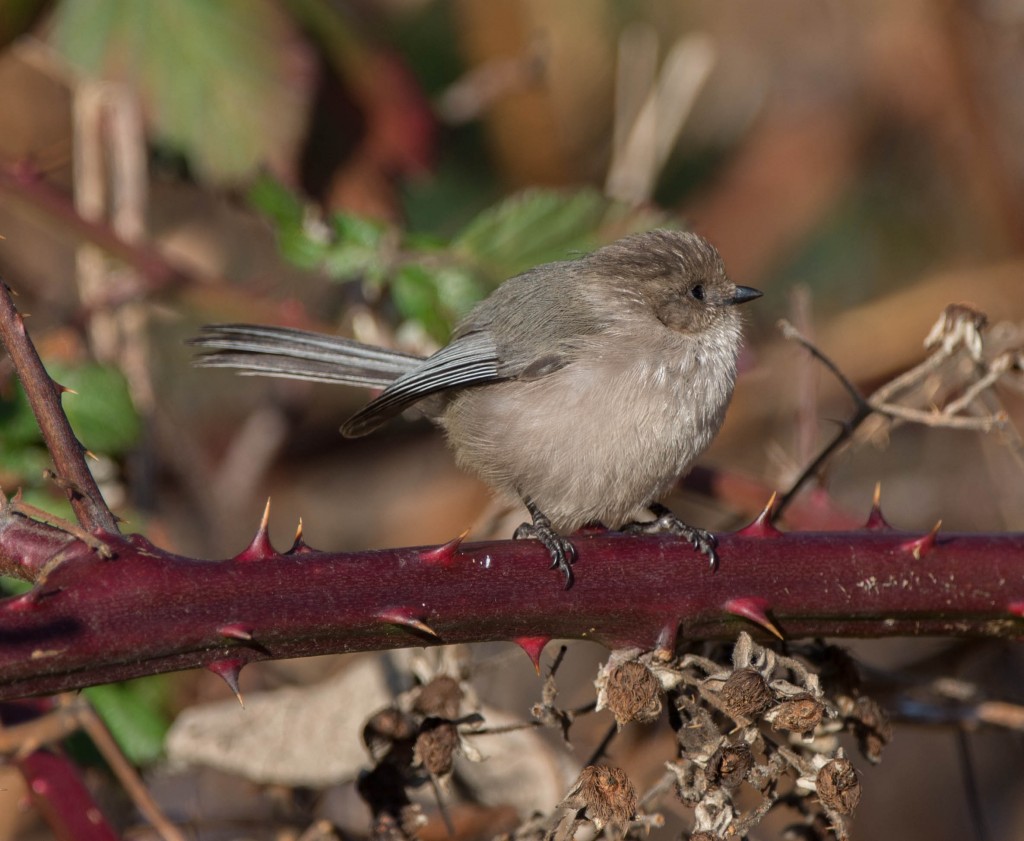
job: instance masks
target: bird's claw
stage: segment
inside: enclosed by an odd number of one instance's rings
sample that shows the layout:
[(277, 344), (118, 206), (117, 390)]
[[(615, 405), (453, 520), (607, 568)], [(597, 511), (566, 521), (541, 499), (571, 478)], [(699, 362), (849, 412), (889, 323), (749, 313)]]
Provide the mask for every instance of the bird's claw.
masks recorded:
[(513, 535), (515, 539), (538, 539), (548, 551), (552, 561), (550, 569), (559, 569), (565, 577), (565, 589), (569, 589), (574, 581), (571, 566), (575, 562), (577, 555), (575, 547), (569, 539), (560, 535), (554, 531), (546, 519), (535, 517), (534, 522), (521, 524), (516, 530)]
[(691, 526), (683, 521), (668, 509), (660, 505), (651, 505), (651, 510), (657, 515), (653, 521), (630, 523), (624, 531), (637, 534), (674, 534), (685, 538), (695, 550), (708, 557), (711, 571), (717, 571), (719, 560), (716, 549), (718, 542), (714, 534), (706, 530)]

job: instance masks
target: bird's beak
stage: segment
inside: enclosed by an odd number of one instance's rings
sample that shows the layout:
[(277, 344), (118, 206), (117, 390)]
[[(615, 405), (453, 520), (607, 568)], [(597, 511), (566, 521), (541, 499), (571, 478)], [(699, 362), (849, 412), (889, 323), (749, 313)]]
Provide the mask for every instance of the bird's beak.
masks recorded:
[(763, 293), (759, 290), (754, 288), (742, 286), (736, 286), (734, 295), (729, 302), (734, 305), (744, 303), (761, 297)]

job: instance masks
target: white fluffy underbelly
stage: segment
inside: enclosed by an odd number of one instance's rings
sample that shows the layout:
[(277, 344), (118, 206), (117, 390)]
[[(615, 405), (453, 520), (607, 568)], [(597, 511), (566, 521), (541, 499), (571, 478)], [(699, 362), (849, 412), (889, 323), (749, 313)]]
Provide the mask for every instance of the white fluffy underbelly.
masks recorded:
[(635, 361), (615, 366), (600, 360), (583, 360), (533, 381), (511, 381), (467, 390), (452, 401), (443, 421), (460, 465), (507, 493), (530, 497), (558, 530), (570, 531), (592, 521), (615, 528), (634, 518), (641, 508), (660, 497), (708, 446), (720, 427), (733, 386), (733, 359), (721, 360), (720, 371), (701, 368), (698, 377), (684, 373), (684, 363), (643, 363)]

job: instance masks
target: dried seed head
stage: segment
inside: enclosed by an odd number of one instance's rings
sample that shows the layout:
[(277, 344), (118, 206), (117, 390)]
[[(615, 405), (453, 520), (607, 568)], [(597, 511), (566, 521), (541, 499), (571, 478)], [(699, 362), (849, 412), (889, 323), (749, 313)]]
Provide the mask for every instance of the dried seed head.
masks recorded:
[(767, 710), (774, 700), (772, 691), (760, 673), (753, 669), (738, 669), (729, 676), (723, 684), (719, 694), (720, 700), (726, 713), (735, 719), (755, 719)]
[(592, 765), (584, 768), (570, 792), (559, 805), (564, 808), (584, 809), (586, 816), (599, 830), (607, 824), (624, 825), (634, 817), (637, 804), (636, 790), (622, 769), (604, 765)]
[(612, 712), (619, 727), (631, 721), (646, 723), (654, 721), (659, 717), (662, 707), (660, 683), (653, 673), (641, 663), (634, 661), (627, 661), (616, 667), (609, 673), (605, 687), (605, 706)]
[(851, 815), (860, 800), (861, 790), (856, 771), (851, 762), (843, 757), (828, 761), (819, 771), (816, 780), (816, 787), (819, 799), (826, 808), (842, 815)]
[(457, 680), (449, 676), (443, 675), (432, 680), (420, 688), (413, 702), (414, 711), (424, 716), (434, 716), (450, 719), (458, 717), (461, 703), (463, 696), (463, 692)]
[(399, 750), (404, 758), (400, 761), (406, 765), (410, 760), (411, 743), (417, 732), (416, 721), (397, 708), (391, 707), (380, 710), (370, 717), (364, 726), (362, 735), (365, 746), (373, 759), (378, 762), (389, 753), (393, 760), (397, 760)]
[(987, 315), (965, 304), (949, 304), (930, 331), (924, 342), (925, 348), (932, 351), (940, 347), (948, 354), (955, 351), (958, 346), (964, 346), (976, 361), (981, 361), (983, 344), (982, 334), (987, 325)]
[(423, 724), (415, 743), (414, 754), (415, 761), (433, 775), (440, 777), (449, 774), (452, 769), (454, 755), (459, 743), (459, 739), (456, 726), (448, 721), (429, 717)]
[(802, 734), (810, 734), (820, 723), (823, 717), (825, 708), (822, 703), (809, 695), (802, 695), (783, 701), (769, 713), (765, 716), (772, 724), (776, 730), (796, 732)]
[(411, 739), (415, 735), (416, 729), (415, 724), (405, 713), (394, 707), (388, 707), (377, 712), (368, 719), (363, 730), (363, 741), (373, 756), (377, 756), (378, 750), (385, 749), (396, 741)]
[(754, 759), (750, 748), (744, 743), (722, 745), (708, 761), (705, 771), (709, 784), (728, 789), (737, 788), (743, 781), (747, 773), (754, 763)]
[(852, 715), (854, 731), (857, 737), (861, 752), (870, 762), (875, 763), (880, 761), (882, 750), (892, 738), (892, 726), (887, 714), (873, 699), (864, 696), (856, 698), (856, 705)]

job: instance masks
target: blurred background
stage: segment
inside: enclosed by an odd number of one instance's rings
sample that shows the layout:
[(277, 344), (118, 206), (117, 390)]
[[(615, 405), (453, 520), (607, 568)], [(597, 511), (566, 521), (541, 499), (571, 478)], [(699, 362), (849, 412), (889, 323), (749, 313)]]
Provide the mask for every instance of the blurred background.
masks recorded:
[[(167, 549), (215, 559), (245, 546), (272, 495), (271, 534), (283, 549), (302, 516), (307, 543), (330, 551), (441, 542), (470, 527), (474, 536), (505, 535), (523, 518), (455, 468), (437, 432), (411, 417), (366, 440), (344, 441), (336, 428), (368, 395), (357, 391), (192, 369), (186, 340), (205, 322), (246, 321), (319, 329), (428, 354), (468, 308), (504, 278), (539, 262), (571, 256), (634, 230), (664, 225), (695, 229), (716, 243), (734, 280), (766, 292), (749, 309), (741, 376), (724, 431), (672, 505), (691, 523), (729, 529), (754, 516), (772, 490), (788, 488), (853, 408), (837, 383), (775, 327), (785, 317), (828, 354), (865, 395), (924, 358), (923, 340), (947, 303), (968, 302), (989, 315), (995, 347), (1024, 347), (1024, 3), (1017, 0), (775, 0), (691, 0), (173, 0), (0, 0), (0, 268), (54, 377), (79, 393), (64, 400), (111, 506), (136, 530)], [(877, 481), (889, 522), (907, 530), (1020, 530), (1024, 525), (1024, 478), (1017, 434), (875, 424), (864, 430), (789, 510), (790, 528), (850, 528), (864, 522)], [(865, 771), (855, 838), (980, 838), (964, 791), (969, 763), (992, 839), (1024, 836), (1021, 734), (978, 732), (965, 747), (947, 731), (900, 728), (881, 766)], [(0, 363), (0, 486), (60, 512), (59, 493), (40, 477), (48, 461), (6, 359)], [(126, 691), (128, 718), (153, 718), (136, 760), (160, 769), (165, 727), (179, 710), (224, 694), (210, 675), (188, 675)], [(211, 819), (195, 795), (211, 771), (154, 785), (202, 837), (238, 837), (237, 822), (268, 796), (222, 768), (217, 779), (241, 805)], [(1020, 651), (993, 644), (949, 664), (999, 697), (1022, 702)], [(540, 692), (525, 657), (484, 649), (492, 695), (520, 717)], [(336, 660), (249, 667), (242, 689), (294, 686), (350, 667)], [(942, 658), (945, 642), (852, 644), (860, 661), (885, 670)], [(613, 758), (641, 779), (658, 774), (671, 746), (636, 736)], [(30, 811), (0, 808), (0, 837), (48, 837)], [(1024, 410), (1020, 392), (1007, 387), (988, 396), (1014, 421)], [(246, 825), (247, 837), (290, 837), (269, 817)], [(587, 663), (601, 653), (582, 652), (576, 701), (587, 702)], [(927, 383), (916, 399), (924, 408), (947, 386)], [(17, 778), (7, 775), (0, 798), (17, 802)], [(668, 822), (676, 835), (688, 822), (683, 810)]]

